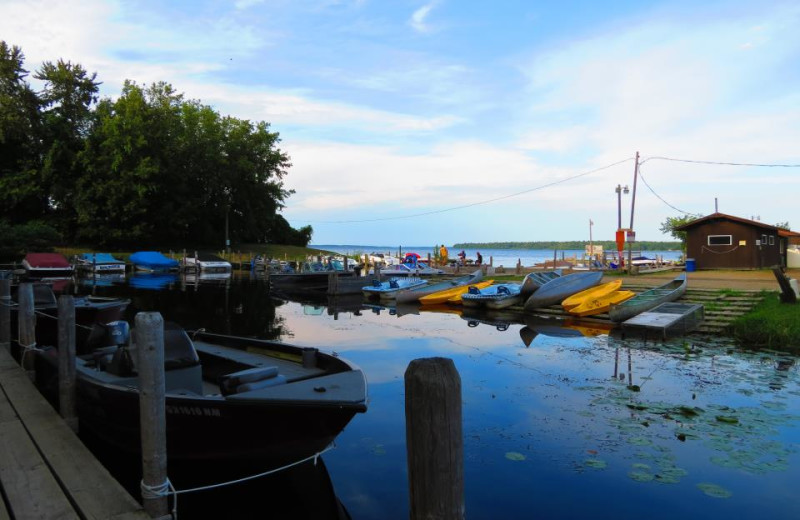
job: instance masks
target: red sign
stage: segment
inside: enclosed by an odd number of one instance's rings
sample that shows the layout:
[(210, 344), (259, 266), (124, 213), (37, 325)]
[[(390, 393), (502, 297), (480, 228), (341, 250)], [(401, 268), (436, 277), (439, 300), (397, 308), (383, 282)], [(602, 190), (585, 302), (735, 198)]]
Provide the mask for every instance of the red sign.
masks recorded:
[(635, 232), (632, 230), (626, 230), (627, 237), (626, 237), (628, 242), (635, 242)]
[(616, 233), (616, 243), (618, 251), (622, 251), (624, 249), (625, 237), (625, 232), (622, 230), (618, 230)]

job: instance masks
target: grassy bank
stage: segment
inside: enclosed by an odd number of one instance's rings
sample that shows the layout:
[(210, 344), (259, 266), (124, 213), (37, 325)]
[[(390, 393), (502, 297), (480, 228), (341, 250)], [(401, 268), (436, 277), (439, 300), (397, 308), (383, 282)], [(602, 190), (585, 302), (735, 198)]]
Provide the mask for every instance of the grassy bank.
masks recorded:
[(768, 292), (761, 303), (754, 308), (751, 312), (735, 320), (732, 325), (732, 333), (736, 340), (744, 346), (750, 348), (765, 348), (800, 352), (800, 304), (785, 304), (780, 302), (776, 292)]

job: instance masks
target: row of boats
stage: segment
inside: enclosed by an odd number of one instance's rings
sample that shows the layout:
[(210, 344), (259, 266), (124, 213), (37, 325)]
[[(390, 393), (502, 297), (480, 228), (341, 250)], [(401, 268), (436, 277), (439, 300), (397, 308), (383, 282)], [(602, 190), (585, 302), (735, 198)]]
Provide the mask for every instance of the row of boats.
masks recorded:
[(526, 313), (554, 305), (561, 305), (568, 313), (582, 317), (607, 313), (612, 322), (621, 322), (664, 303), (676, 300), (686, 292), (687, 280), (685, 273), (658, 287), (637, 294), (632, 291), (621, 290), (622, 280), (601, 283), (604, 274), (600, 271), (578, 272), (565, 274), (560, 270), (529, 273), (521, 283), (504, 283), (494, 284), (492, 280), (484, 280), (481, 269), (470, 274), (434, 283), (419, 277), (392, 277), (385, 281), (373, 280), (372, 284), (361, 288), (365, 297), (398, 304), (417, 302), (423, 305), (449, 304), (494, 309), (502, 309), (521, 304)]
[[(76, 271), (100, 274), (126, 273), (127, 263), (108, 253), (87, 253), (76, 254), (70, 262), (63, 254), (55, 253), (29, 253), (22, 259), (22, 265), (28, 275), (36, 277), (47, 277), (70, 276)], [(231, 272), (232, 264), (217, 255), (211, 254), (196, 253), (184, 256), (179, 261), (156, 251), (141, 251), (130, 254), (129, 261), (134, 270), (146, 272), (166, 272), (182, 270), (191, 270), (209, 272)]]

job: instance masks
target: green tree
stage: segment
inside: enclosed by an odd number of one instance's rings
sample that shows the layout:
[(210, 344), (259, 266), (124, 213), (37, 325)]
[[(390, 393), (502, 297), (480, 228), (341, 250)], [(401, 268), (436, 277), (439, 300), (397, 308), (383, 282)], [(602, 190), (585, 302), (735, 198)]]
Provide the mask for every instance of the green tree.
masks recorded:
[(96, 103), (100, 83), (96, 81), (96, 73), (89, 74), (81, 65), (61, 60), (55, 63), (45, 62), (33, 77), (44, 82), (44, 87), (40, 94), (43, 124), (43, 147), (42, 180), (48, 192), (48, 210), (51, 214), (50, 220), (70, 237), (74, 237), (77, 221), (77, 215), (73, 206), (76, 182), (82, 173), (77, 160), (78, 155), (82, 149), (93, 118), (92, 106)]
[(696, 217), (691, 215), (684, 215), (679, 217), (669, 217), (663, 222), (661, 224), (659, 228), (662, 233), (669, 233), (672, 237), (681, 241), (681, 247), (683, 252), (686, 253), (686, 231), (678, 231), (677, 228), (695, 220), (696, 220)]
[(32, 219), (41, 218), (46, 212), (48, 197), (43, 185), (40, 172), (41, 160), (41, 122), (39, 109), (40, 105), (38, 97), (25, 80), (28, 74), (24, 67), (24, 55), (18, 46), (10, 46), (4, 41), (0, 41), (0, 218), (12, 223), (22, 224)]

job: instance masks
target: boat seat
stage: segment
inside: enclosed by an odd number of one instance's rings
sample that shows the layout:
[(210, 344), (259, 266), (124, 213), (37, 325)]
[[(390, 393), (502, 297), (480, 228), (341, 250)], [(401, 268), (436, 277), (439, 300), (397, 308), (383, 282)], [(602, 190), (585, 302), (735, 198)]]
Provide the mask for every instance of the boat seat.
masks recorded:
[(399, 288), (399, 284), (397, 280), (396, 279), (392, 279), (389, 283), (390, 288), (397, 289), (395, 288)]
[(229, 395), (266, 387), (285, 383), (287, 380), (283, 374), (279, 375), (279, 370), (277, 366), (269, 366), (265, 367), (257, 367), (240, 371), (230, 374), (224, 375), (219, 378), (219, 385), (222, 395)]
[(501, 294), (508, 295), (510, 294), (510, 292), (507, 286), (503, 285), (501, 285), (497, 287), (497, 294)]
[(479, 289), (475, 286), (469, 286), (468, 289), (468, 293), (474, 295), (481, 294), (480, 289)]
[(373, 279), (372, 282), (372, 286), (375, 287), (381, 287), (382, 283), (377, 279)]

